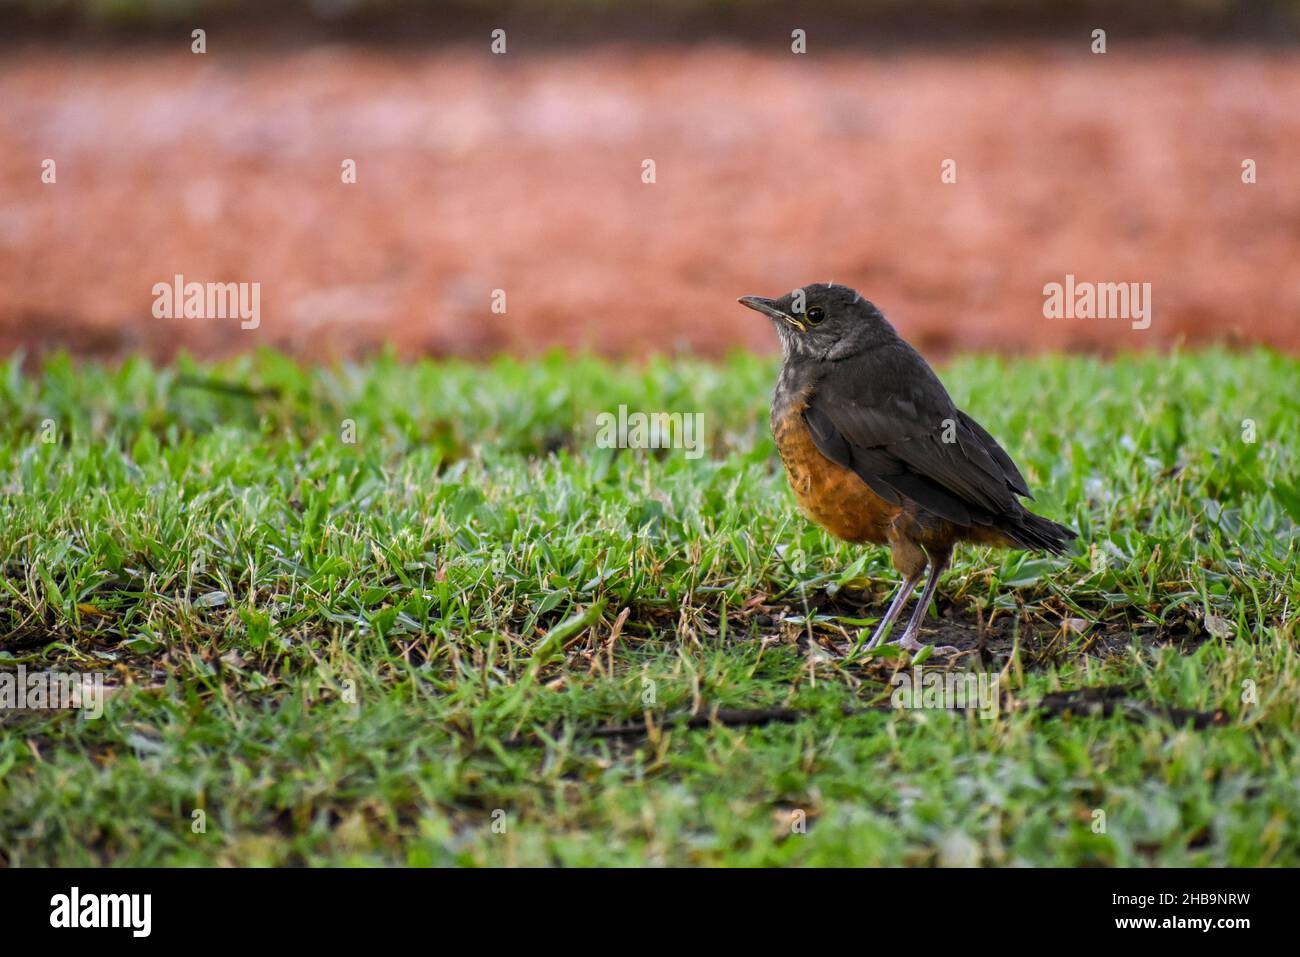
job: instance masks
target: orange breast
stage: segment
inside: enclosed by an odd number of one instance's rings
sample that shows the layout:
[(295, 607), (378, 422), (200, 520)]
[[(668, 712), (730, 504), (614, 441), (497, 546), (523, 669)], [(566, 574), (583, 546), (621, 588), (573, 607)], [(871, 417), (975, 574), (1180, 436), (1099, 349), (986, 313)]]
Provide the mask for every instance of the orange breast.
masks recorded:
[(852, 471), (830, 461), (816, 447), (799, 412), (789, 412), (780, 419), (773, 421), (773, 434), (798, 504), (805, 515), (839, 538), (852, 542), (886, 544), (888, 527), (900, 510), (878, 496)]

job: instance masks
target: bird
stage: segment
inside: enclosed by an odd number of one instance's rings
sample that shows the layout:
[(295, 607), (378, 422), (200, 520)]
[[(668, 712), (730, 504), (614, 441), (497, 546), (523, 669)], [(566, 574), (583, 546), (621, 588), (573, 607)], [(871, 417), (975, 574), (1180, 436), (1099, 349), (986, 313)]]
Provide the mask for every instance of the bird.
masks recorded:
[[(1019, 468), (986, 429), (957, 407), (926, 360), (896, 332), (880, 310), (851, 287), (829, 283), (800, 287), (778, 299), (744, 295), (738, 302), (769, 317), (778, 335), (783, 356), (769, 414), (773, 436), (798, 505), (805, 515), (836, 537), (852, 543), (887, 545), (902, 581), (865, 649), (875, 649), (885, 640), (927, 568), (931, 569), (917, 606), (900, 637), (890, 643), (915, 654), (921, 650), (920, 629), (939, 582), (959, 542), (1062, 554), (1077, 532), (1028, 510), (1019, 499), (1033, 497)], [(935, 653), (956, 654), (956, 647), (933, 647)]]

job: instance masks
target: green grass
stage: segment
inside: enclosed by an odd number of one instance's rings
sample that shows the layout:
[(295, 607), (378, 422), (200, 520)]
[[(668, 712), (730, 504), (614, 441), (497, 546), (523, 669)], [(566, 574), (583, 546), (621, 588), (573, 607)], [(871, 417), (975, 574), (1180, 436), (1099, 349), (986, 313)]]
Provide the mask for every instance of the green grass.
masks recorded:
[[(0, 711), (0, 864), (923, 864), (1300, 865), (1300, 663), (1296, 651), (1300, 494), (1296, 439), (1300, 362), (1271, 354), (1212, 352), (1140, 359), (962, 359), (940, 370), (956, 400), (1004, 442), (1038, 493), (1038, 510), (1081, 531), (1073, 551), (1057, 559), (963, 547), (943, 583), (929, 626), (973, 629), (980, 618), (1011, 637), (991, 664), (1017, 702), (1084, 686), (1130, 684), (1135, 702), (1226, 714), (1223, 726), (1200, 728), (1158, 717), (1005, 711), (992, 721), (952, 710), (890, 710), (888, 677), (904, 658), (837, 655), (867, 631), (896, 579), (884, 550), (837, 543), (797, 515), (766, 428), (774, 362), (741, 356), (721, 365), (663, 360), (630, 367), (562, 356), (481, 366), (377, 359), (356, 367), (304, 368), (269, 353), (216, 365), (95, 367), (56, 358), (34, 373), (1, 366), (0, 669), (102, 670), (114, 691), (100, 720), (71, 712)], [(596, 413), (618, 407), (705, 412), (707, 454), (602, 450), (594, 442)], [(671, 729), (664, 718), (712, 709), (780, 707), (804, 713), (794, 723)], [(594, 738), (592, 729), (651, 716), (649, 737)], [(193, 385), (193, 376), (244, 384), (267, 393), (240, 396)]]

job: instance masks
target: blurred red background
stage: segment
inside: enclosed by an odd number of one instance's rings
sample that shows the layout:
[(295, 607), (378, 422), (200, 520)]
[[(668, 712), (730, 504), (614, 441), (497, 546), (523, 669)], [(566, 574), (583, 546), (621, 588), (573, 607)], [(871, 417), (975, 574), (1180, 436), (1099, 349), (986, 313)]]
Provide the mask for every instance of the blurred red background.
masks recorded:
[[(288, 50), (230, 50), (211, 37), (206, 55), (190, 54), (188, 33), (176, 44), (73, 49), (37, 44), (5, 52), (0, 78), (0, 350), (66, 348), (83, 355), (223, 353), (267, 345), (314, 357), (362, 354), (392, 340), (402, 352), (482, 356), (570, 345), (612, 354), (775, 348), (767, 325), (733, 301), (740, 294), (778, 295), (801, 283), (832, 280), (856, 286), (924, 350), (1124, 350), (1214, 341), (1261, 342), (1295, 351), (1300, 342), (1300, 59), (1293, 50), (1146, 42), (1095, 55), (1081, 42), (871, 53), (842, 48), (794, 55), (780, 32), (770, 44), (600, 45), (489, 53), (488, 44), (417, 49), (325, 43)], [(237, 321), (154, 319), (151, 287), (180, 273), (195, 281), (261, 282), (261, 327), (242, 331)], [(1043, 286), (1070, 273), (1083, 281), (1152, 283), (1153, 323), (1143, 331), (1121, 320), (1043, 319)], [(57, 161), (57, 184), (41, 183), (41, 162)], [(357, 161), (357, 184), (341, 183), (343, 160)], [(957, 183), (940, 182), (943, 160), (956, 160)], [(489, 309), (496, 288), (506, 290), (507, 313)], [(1244, 160), (1256, 161), (1258, 183), (1242, 183)], [(643, 159), (655, 160), (656, 183), (642, 183)]]

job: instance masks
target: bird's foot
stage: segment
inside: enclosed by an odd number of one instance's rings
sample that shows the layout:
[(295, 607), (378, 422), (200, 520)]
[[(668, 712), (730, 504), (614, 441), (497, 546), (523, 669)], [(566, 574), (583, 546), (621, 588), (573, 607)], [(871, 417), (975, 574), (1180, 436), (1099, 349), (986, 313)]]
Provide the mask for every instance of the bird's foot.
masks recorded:
[(919, 640), (913, 635), (906, 633), (896, 641), (890, 643), (896, 645), (902, 649), (915, 654), (926, 648), (930, 648), (932, 654), (949, 655), (962, 654), (963, 650), (951, 645), (929, 645)]
[(968, 652), (956, 646), (948, 645), (940, 645), (938, 646), (933, 646), (933, 654), (942, 655), (948, 657), (965, 654)]

